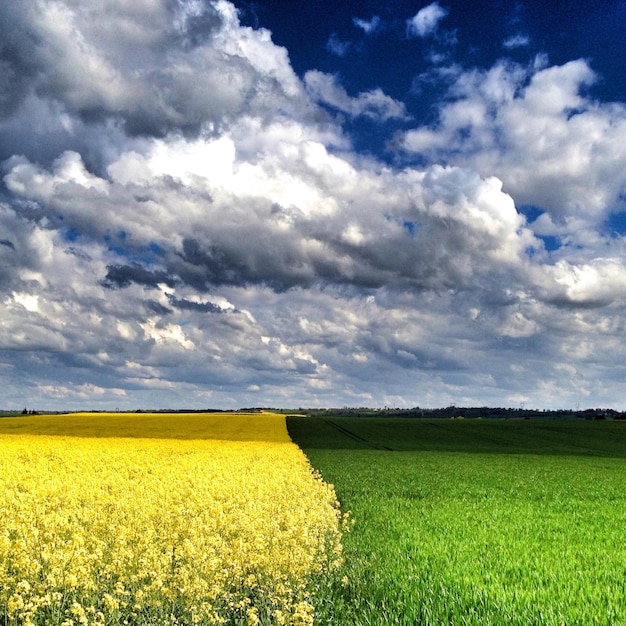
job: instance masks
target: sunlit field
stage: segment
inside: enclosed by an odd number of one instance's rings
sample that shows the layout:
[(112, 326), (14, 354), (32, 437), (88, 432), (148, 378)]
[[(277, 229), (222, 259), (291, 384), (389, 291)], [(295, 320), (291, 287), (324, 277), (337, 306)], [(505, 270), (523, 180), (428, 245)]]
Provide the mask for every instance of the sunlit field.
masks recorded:
[(342, 507), (351, 510), (355, 528), (344, 537), (345, 565), (330, 579), (318, 604), (318, 624), (354, 626), (366, 625), (583, 626), (624, 626), (626, 622), (626, 423), (480, 420), (475, 421), (348, 418), (288, 418), (290, 432), (325, 478), (334, 484)]
[(312, 624), (314, 613), (312, 599), (317, 587), (341, 561), (341, 519), (334, 490), (315, 475), (301, 450), (289, 440), (283, 416), (268, 414), (97, 414), (3, 418), (0, 424), (0, 625), (238, 624)]

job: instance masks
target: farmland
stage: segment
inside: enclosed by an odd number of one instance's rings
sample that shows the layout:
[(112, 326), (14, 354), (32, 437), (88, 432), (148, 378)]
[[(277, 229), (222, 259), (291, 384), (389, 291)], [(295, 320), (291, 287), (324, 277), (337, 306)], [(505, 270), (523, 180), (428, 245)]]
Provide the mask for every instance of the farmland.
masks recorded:
[[(0, 520), (0, 625), (54, 626), (146, 624), (319, 625), (593, 625), (626, 625), (626, 436), (624, 422), (566, 420), (459, 420), (320, 416), (287, 418), (268, 412), (249, 414), (82, 414), (11, 417), (0, 419)], [(342, 533), (347, 510), (354, 528)]]
[(290, 434), (335, 489), (343, 508), (351, 511), (355, 528), (344, 537), (345, 567), (332, 576), (317, 603), (320, 624), (383, 625), (395, 624), (556, 625), (626, 624), (626, 435), (624, 422), (489, 420), (435, 420), (356, 418), (292, 418), (287, 419)]
[(333, 489), (315, 476), (302, 452), (289, 440), (283, 416), (269, 414), (167, 415), (105, 414), (11, 417), (0, 419), (0, 625), (241, 624), (310, 624), (313, 618), (312, 591), (341, 562), (340, 517)]

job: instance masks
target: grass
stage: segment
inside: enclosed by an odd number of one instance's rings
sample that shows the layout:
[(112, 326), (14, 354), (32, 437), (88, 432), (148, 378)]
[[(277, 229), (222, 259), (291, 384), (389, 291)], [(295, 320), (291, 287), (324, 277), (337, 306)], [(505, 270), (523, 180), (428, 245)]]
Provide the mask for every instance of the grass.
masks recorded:
[(317, 599), (319, 624), (347, 625), (394, 624), (557, 625), (626, 624), (626, 492), (626, 424), (616, 422), (380, 419), (370, 418), (288, 418), (289, 432), (327, 482), (333, 483), (344, 510), (350, 510), (356, 525), (344, 539), (346, 566)]

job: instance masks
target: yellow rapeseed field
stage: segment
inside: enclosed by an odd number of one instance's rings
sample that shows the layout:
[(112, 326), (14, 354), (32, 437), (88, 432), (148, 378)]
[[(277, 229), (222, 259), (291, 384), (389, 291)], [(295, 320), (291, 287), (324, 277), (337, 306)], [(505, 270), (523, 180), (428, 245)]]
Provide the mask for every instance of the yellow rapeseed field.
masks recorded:
[(0, 418), (0, 625), (229, 624), (312, 624), (314, 610), (310, 598), (316, 582), (341, 562), (341, 518), (333, 488), (315, 475), (302, 451), (289, 440), (283, 416), (272, 414), (98, 414)]

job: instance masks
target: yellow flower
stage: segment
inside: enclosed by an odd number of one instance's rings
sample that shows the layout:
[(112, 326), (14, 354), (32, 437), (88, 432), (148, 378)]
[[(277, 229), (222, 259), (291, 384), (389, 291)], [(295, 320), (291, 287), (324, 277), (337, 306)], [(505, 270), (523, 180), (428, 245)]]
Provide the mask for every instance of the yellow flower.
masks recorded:
[(151, 623), (224, 623), (246, 614), (249, 624), (260, 618), (247, 593), (254, 590), (254, 602), (270, 607), (277, 623), (312, 624), (313, 608), (306, 600), (309, 576), (329, 571), (340, 561), (342, 521), (333, 488), (314, 473), (302, 451), (290, 441), (283, 416), (272, 414), (107, 414), (101, 413), (0, 419), (0, 492), (0, 520), (0, 611), (17, 623), (43, 624), (46, 615), (59, 615), (56, 624)]
[(249, 607), (246, 613), (247, 617), (247, 626), (257, 626), (260, 622), (257, 609), (254, 607)]

